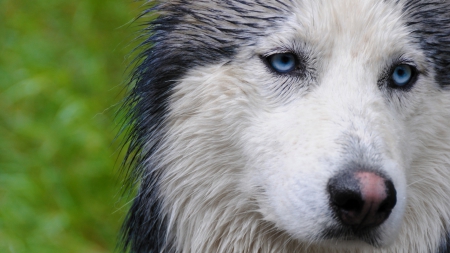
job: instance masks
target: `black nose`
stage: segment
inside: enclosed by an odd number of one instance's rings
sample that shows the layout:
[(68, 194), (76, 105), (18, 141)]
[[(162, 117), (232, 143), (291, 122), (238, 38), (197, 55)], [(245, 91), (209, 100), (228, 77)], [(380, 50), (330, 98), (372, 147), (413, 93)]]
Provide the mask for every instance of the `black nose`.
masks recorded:
[(375, 227), (381, 225), (389, 216), (396, 203), (396, 191), (393, 182), (373, 172), (363, 171), (345, 171), (338, 174), (329, 180), (327, 188), (330, 196), (330, 202), (333, 210), (343, 225), (349, 226), (356, 231)]

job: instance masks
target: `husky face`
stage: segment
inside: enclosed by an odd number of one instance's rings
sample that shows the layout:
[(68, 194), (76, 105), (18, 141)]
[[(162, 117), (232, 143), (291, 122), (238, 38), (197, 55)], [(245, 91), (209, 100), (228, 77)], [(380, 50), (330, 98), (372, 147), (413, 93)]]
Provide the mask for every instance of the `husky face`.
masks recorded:
[[(395, 240), (412, 245), (408, 230), (419, 229), (410, 224), (420, 220), (426, 227), (448, 217), (435, 210), (436, 217), (421, 217), (428, 211), (420, 209), (428, 199), (419, 193), (424, 167), (433, 164), (425, 156), (437, 151), (425, 151), (423, 143), (450, 139), (444, 118), (448, 116), (450, 109), (442, 82), (446, 73), (436, 63), (439, 58), (437, 49), (425, 49), (426, 45), (438, 43), (421, 41), (414, 22), (415, 14), (405, 11), (419, 4), (412, 1), (336, 1), (328, 0), (274, 1), (258, 5), (240, 1), (232, 12), (240, 10), (251, 17), (240, 17), (223, 25), (215, 24), (199, 34), (220, 33), (198, 39), (188, 27), (201, 27), (205, 13), (185, 17), (178, 29), (168, 30), (172, 37), (166, 42), (173, 51), (185, 44), (208, 43), (223, 43), (221, 50), (191, 49), (178, 56), (170, 50), (159, 50), (165, 37), (157, 32), (154, 41), (156, 59), (166, 52), (175, 64), (180, 56), (185, 63), (160, 71), (155, 59), (155, 73), (172, 77), (164, 81), (151, 81), (159, 84), (172, 83), (171, 90), (156, 96), (162, 104), (153, 107), (158, 114), (161, 106), (167, 106), (164, 117), (145, 138), (152, 139), (143, 145), (143, 185), (133, 208), (129, 224), (136, 220), (158, 216), (159, 221), (151, 224), (165, 232), (155, 237), (148, 233), (144, 239), (127, 239), (138, 241), (134, 249), (141, 249), (145, 238), (161, 238), (159, 250), (186, 252), (228, 252), (227, 246), (238, 252), (287, 252), (291, 249), (329, 245), (350, 249), (375, 249), (392, 245)], [(214, 7), (219, 15), (228, 1), (214, 5), (205, 0), (191, 7), (203, 10)], [(417, 234), (421, 239), (439, 238), (443, 229), (439, 226)], [(421, 252), (437, 245), (439, 239), (410, 247)], [(260, 15), (260, 24), (248, 25), (256, 15)], [(216, 55), (218, 51), (233, 52), (225, 57)], [(394, 245), (393, 251), (407, 249), (404, 245)], [(436, 193), (427, 197), (443, 202)], [(440, 144), (440, 150), (449, 149), (448, 144)], [(256, 9), (254, 13), (244, 12), (245, 8)], [(145, 204), (146, 196), (151, 196), (150, 205)], [(238, 29), (241, 23), (251, 30)], [(232, 30), (237, 31), (227, 38), (226, 33)], [(142, 112), (147, 110), (145, 103), (141, 103)], [(141, 119), (139, 127), (148, 128)], [(445, 183), (435, 184), (445, 190)], [(428, 122), (434, 126), (423, 130)], [(220, 22), (211, 17), (207, 22)], [(238, 46), (231, 42), (242, 40)], [(152, 211), (146, 214), (144, 206)], [(145, 120), (155, 120), (144, 115)], [(222, 14), (221, 19), (230, 18)]]
[[(255, 47), (255, 56), (240, 66), (246, 72), (247, 82), (257, 89), (252, 95), (260, 102), (247, 109), (253, 111), (249, 126), (242, 134), (245, 156), (249, 159), (246, 179), (260, 190), (257, 199), (263, 218), (302, 241), (317, 241), (328, 239), (335, 241), (361, 240), (376, 246), (386, 245), (395, 239), (402, 220), (406, 199), (406, 175), (415, 146), (408, 120), (420, 105), (423, 89), (437, 89), (427, 81), (425, 57), (417, 46), (412, 43), (409, 32), (401, 19), (401, 10), (397, 5), (386, 3), (367, 3), (318, 1), (301, 3), (294, 14), (274, 32)], [(393, 182), (396, 193), (396, 203), (387, 219), (379, 225), (366, 230), (348, 226), (339, 219), (327, 188), (331, 178), (343, 171), (375, 171)], [(411, 88), (392, 87), (393, 69), (404, 64), (414, 66), (417, 75)], [(293, 54), (299, 70), (288, 74), (277, 73), (267, 61), (273, 54)]]

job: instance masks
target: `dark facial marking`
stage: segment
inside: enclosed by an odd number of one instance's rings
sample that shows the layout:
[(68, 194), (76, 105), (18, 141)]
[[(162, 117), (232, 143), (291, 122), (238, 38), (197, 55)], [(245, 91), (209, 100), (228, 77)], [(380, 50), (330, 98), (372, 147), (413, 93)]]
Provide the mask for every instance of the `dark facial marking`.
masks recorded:
[(153, 6), (142, 14), (143, 19), (148, 14), (157, 13), (158, 17), (147, 23), (142, 35), (143, 41), (137, 49), (140, 53), (134, 63), (137, 65), (132, 74), (130, 84), (130, 91), (121, 110), (127, 111), (127, 118), (123, 129), (128, 129), (126, 141), (129, 146), (123, 166), (130, 169), (126, 172), (128, 178), (127, 183), (129, 188), (139, 188), (138, 194), (134, 200), (122, 228), (122, 251), (137, 253), (173, 252), (174, 239), (167, 232), (159, 188), (160, 175), (164, 169), (153, 156), (162, 141), (165, 131), (164, 122), (169, 111), (168, 103), (173, 88), (189, 69), (231, 60), (241, 46), (254, 44), (257, 38), (264, 37), (268, 28), (275, 25), (284, 18), (289, 10), (287, 5), (277, 0), (238, 0), (232, 1), (214, 0), (170, 1), (150, 2)]
[(441, 87), (446, 88), (450, 87), (450, 71), (448, 71), (450, 67), (450, 1), (442, 0), (411, 0), (406, 2), (403, 12), (407, 21), (407, 25), (412, 32), (411, 37), (418, 43), (433, 67), (436, 74), (435, 79)]
[(443, 236), (441, 240), (441, 242), (437, 251), (435, 252), (438, 253), (449, 253), (450, 251), (450, 231), (447, 231)]

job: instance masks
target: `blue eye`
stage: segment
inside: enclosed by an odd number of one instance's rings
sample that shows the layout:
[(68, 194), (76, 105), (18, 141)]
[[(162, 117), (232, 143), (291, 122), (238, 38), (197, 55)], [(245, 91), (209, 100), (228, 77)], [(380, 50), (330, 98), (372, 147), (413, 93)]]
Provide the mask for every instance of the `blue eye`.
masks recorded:
[(295, 69), (295, 68), (297, 64), (295, 55), (291, 53), (282, 53), (278, 54), (275, 54), (268, 57), (268, 62), (273, 69), (274, 70), (279, 73), (286, 73), (290, 72)]
[(401, 64), (401, 65), (396, 66), (391, 76), (393, 83), (396, 86), (401, 87), (405, 86), (410, 83), (410, 82), (413, 77), (413, 70), (411, 66), (405, 64)]

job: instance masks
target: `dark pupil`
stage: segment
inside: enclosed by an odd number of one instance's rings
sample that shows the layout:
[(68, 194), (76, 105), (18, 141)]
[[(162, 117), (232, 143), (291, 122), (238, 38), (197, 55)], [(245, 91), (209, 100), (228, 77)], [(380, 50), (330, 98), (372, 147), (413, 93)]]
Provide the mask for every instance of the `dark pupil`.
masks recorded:
[(291, 60), (290, 57), (286, 56), (283, 56), (282, 59), (281, 59), (284, 64), (288, 64)]
[(398, 68), (397, 73), (399, 76), (403, 76), (405, 73), (404, 69), (399, 69)]

